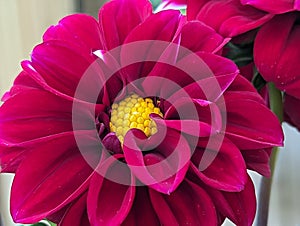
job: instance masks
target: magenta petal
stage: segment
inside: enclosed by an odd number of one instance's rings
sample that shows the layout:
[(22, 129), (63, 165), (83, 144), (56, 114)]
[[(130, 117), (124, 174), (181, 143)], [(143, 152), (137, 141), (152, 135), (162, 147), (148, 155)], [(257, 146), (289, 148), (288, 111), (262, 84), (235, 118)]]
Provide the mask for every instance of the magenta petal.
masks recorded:
[(7, 100), (2, 106), (0, 110), (0, 138), (10, 142), (21, 142), (46, 136), (67, 131), (72, 131), (72, 123), (71, 119), (72, 103), (57, 97), (51, 94), (41, 90), (29, 90), (14, 96)]
[(100, 27), (104, 41), (105, 49), (111, 49), (118, 46), (122, 44), (127, 36), (131, 31), (131, 30), (142, 22), (148, 17), (152, 14), (152, 6), (149, 1), (145, 0), (128, 0), (126, 1), (122, 0), (117, 1), (111, 1), (102, 7), (99, 12), (99, 19)]
[(185, 119), (171, 120), (164, 120), (157, 117), (158, 118), (153, 118), (153, 119), (157, 125), (158, 123), (160, 126), (164, 126), (175, 130), (179, 132), (180, 134), (180, 132), (197, 137), (200, 137), (209, 136), (219, 131), (218, 128), (213, 128), (213, 126), (208, 123), (200, 121), (194, 120)]
[[(300, 98), (300, 93), (299, 89), (300, 83), (300, 78), (299, 74), (300, 66), (297, 61), (300, 57), (300, 50), (295, 49), (295, 45), (298, 45), (300, 34), (300, 27), (297, 22), (300, 18), (299, 14), (295, 12), (277, 16), (265, 25), (262, 28), (258, 33), (255, 41), (254, 50), (254, 59), (259, 71), (265, 80), (273, 82), (281, 90), (286, 92), (288, 94)], [(264, 48), (263, 52), (261, 48)], [(276, 29), (273, 27), (276, 26)]]
[(285, 95), (284, 100), (284, 105), (285, 121), (286, 121), (300, 130), (300, 99), (298, 99), (289, 95)]
[(71, 226), (69, 225), (76, 226), (90, 226), (90, 224), (87, 213), (86, 201), (87, 199), (87, 193), (84, 193), (81, 197), (74, 201), (66, 211), (64, 215), (58, 225), (61, 226)]
[(269, 161), (270, 159), (270, 155), (272, 150), (270, 147), (269, 149), (249, 150), (242, 150), (242, 154), (244, 158), (248, 168), (257, 172), (266, 177), (269, 177), (271, 173)]
[[(259, 10), (251, 6), (243, 6), (240, 2), (240, 0), (226, 0), (222, 1), (214, 0), (202, 0), (198, 1), (192, 1), (191, 5), (188, 2), (187, 13), (189, 19), (196, 19), (201, 21), (213, 28), (221, 34), (226, 37), (233, 37), (251, 30), (256, 28), (260, 26), (272, 18), (273, 15), (267, 13)], [(198, 8), (198, 13), (194, 11)], [(194, 10), (192, 7), (196, 7)], [(218, 17), (214, 16), (218, 14)]]
[[(206, 140), (198, 143), (199, 147), (194, 153), (192, 158), (193, 164), (191, 166), (195, 174), (205, 183), (210, 186), (219, 190), (227, 191), (232, 192), (241, 191), (244, 187), (247, 180), (247, 176), (246, 167), (243, 157), (237, 147), (227, 139), (220, 136), (211, 137), (208, 144)], [(205, 166), (204, 170), (202, 168)]]
[(49, 27), (43, 36), (44, 42), (51, 40), (58, 40), (66, 42), (75, 43), (79, 46), (77, 47), (79, 48), (87, 47), (86, 48), (91, 54), (93, 50), (103, 49), (100, 36), (100, 30), (98, 22), (91, 16), (83, 14), (74, 14), (61, 19), (57, 25)]
[(250, 5), (262, 10), (265, 11), (269, 12), (273, 14), (278, 14), (285, 13), (290, 11), (299, 10), (300, 8), (299, 1), (297, 0), (274, 0), (270, 1), (258, 0), (241, 0), (241, 3), (245, 5)]
[(31, 77), (27, 72), (23, 71), (19, 73), (19, 74), (16, 78), (13, 85), (9, 91), (5, 93), (1, 100), (1, 101), (5, 102), (6, 101), (11, 97), (21, 92), (26, 91), (32, 89), (41, 89), (42, 87), (36, 82)]
[(122, 226), (131, 226), (135, 225), (137, 226), (141, 225), (146, 226), (151, 226), (160, 225), (160, 223), (154, 209), (153, 209), (151, 201), (149, 195), (149, 189), (145, 186), (141, 186), (136, 188), (136, 193), (133, 205), (130, 212), (125, 220), (122, 224)]
[(181, 46), (187, 48), (193, 52), (195, 52), (202, 51), (215, 53), (216, 52), (226, 44), (226, 40), (213, 29), (202, 22), (200, 21), (189, 21), (182, 27), (181, 32)]
[(2, 140), (0, 140), (0, 148), (1, 168), (1, 172), (15, 173), (18, 167), (24, 158), (26, 158), (27, 154), (33, 149), (48, 142), (51, 142), (56, 139), (65, 136), (66, 133), (70, 133), (71, 132), (68, 132), (64, 133), (60, 133), (51, 135), (44, 137), (39, 138), (32, 140), (26, 141), (19, 143), (10, 143), (6, 141)]
[(174, 102), (172, 106), (165, 112), (165, 119), (161, 119), (158, 117), (153, 117), (154, 121), (159, 125), (164, 125), (168, 127), (184, 133), (198, 137), (209, 136), (213, 134), (218, 133), (222, 128), (222, 116), (217, 105), (208, 101), (203, 100), (199, 99), (194, 99), (180, 98), (178, 95), (178, 101)]
[(31, 55), (32, 61), (31, 63), (23, 63), (23, 67), (28, 73), (32, 73), (32, 67), (36, 71), (35, 78), (42, 86), (45, 82), (51, 88), (69, 96), (73, 97), (80, 81), (82, 77), (90, 79), (86, 79), (80, 83), (82, 87), (84, 81), (89, 84), (84, 84), (89, 87), (84, 90), (88, 93), (86, 94), (79, 93), (82, 95), (94, 97), (99, 94), (100, 90), (103, 85), (100, 78), (102, 71), (95, 63), (96, 58), (89, 52), (83, 48), (79, 49), (75, 44), (64, 42), (57, 40), (51, 40), (35, 47)]
[[(238, 74), (238, 67), (230, 60), (214, 54), (202, 52), (194, 53), (189, 52), (189, 53), (178, 60), (176, 56), (175, 63), (167, 60), (168, 64), (161, 64), (157, 63), (149, 76), (152, 76), (146, 78), (142, 85), (145, 91), (150, 94), (156, 94), (170, 102), (174, 102), (180, 97), (186, 97), (190, 94), (190, 97), (212, 101), (214, 101), (221, 96), (224, 91), (228, 88)], [(169, 98), (174, 98), (175, 100), (168, 100)], [(173, 50), (176, 46), (172, 46)]]
[[(243, 96), (238, 97), (238, 95), (231, 96), (225, 97), (225, 103), (221, 103), (220, 108), (223, 111), (227, 113), (226, 135), (238, 148), (243, 149), (255, 149), (271, 147), (276, 146), (281, 146), (283, 142), (283, 132), (280, 124), (276, 116), (263, 104), (250, 99), (244, 99)], [(264, 120), (267, 118), (269, 120)]]
[(153, 67), (155, 63), (150, 61), (156, 61), (154, 62), (162, 61), (160, 58), (163, 53), (170, 43), (172, 42), (180, 24), (182, 19), (182, 16), (179, 11), (167, 10), (169, 11), (163, 11), (152, 15), (140, 25), (133, 29), (126, 39), (125, 42), (126, 45), (122, 46), (121, 53), (121, 62), (123, 67), (128, 65), (133, 64), (123, 70), (126, 75), (126, 79), (129, 81), (133, 81), (138, 78), (142, 77), (147, 76)]
[(192, 182), (185, 180), (172, 194), (168, 195), (161, 194), (154, 190), (150, 190), (150, 197), (154, 208), (157, 214), (162, 225), (217, 225), (217, 220), (215, 208), (210, 198), (202, 188)]
[[(96, 226), (105, 225), (120, 225), (124, 220), (127, 216), (132, 206), (134, 200), (135, 194), (135, 180), (128, 167), (123, 162), (119, 162), (117, 158), (121, 158), (122, 155), (115, 156), (117, 157), (112, 156), (107, 159), (99, 165), (97, 172), (93, 176), (91, 180), (88, 195), (87, 202), (87, 206), (89, 215), (89, 219), (91, 224)], [(114, 181), (110, 180), (113, 178)]]
[(205, 189), (212, 199), (217, 209), (223, 216), (228, 217), (231, 221), (237, 225), (244, 226), (248, 226), (252, 225), (255, 216), (256, 208), (256, 200), (254, 187), (250, 177), (248, 175), (248, 179), (246, 184), (244, 190), (237, 192), (223, 192), (207, 187)]
[(243, 226), (248, 226), (252, 225), (255, 216), (256, 210), (256, 200), (254, 186), (250, 178), (251, 177), (248, 177), (248, 181), (245, 186), (244, 190), (240, 192), (234, 193), (223, 192), (224, 197), (232, 210), (234, 214), (233, 218), (230, 218), (235, 224)]
[[(17, 143), (35, 139), (59, 133), (73, 130), (72, 121), (72, 107), (73, 103), (72, 102), (42, 90), (33, 89), (25, 91), (8, 99), (2, 106), (0, 110), (0, 133), (1, 139), (5, 140), (8, 142)], [(95, 128), (94, 123), (94, 118), (92, 114), (95, 106), (83, 103), (77, 106), (77, 114), (81, 116), (77, 122), (77, 129), (91, 129)]]
[[(189, 165), (190, 155), (191, 155), (189, 145), (184, 137), (180, 135), (177, 131), (169, 129), (163, 138), (160, 134), (160, 130), (155, 134), (151, 136), (148, 141), (144, 133), (139, 130), (131, 130), (126, 134), (123, 147), (125, 159), (131, 170), (142, 183), (162, 193), (169, 194), (176, 189), (184, 178)], [(157, 138), (161, 139), (161, 143), (157, 143)], [(146, 152), (151, 151), (150, 154)]]
[[(79, 196), (88, 185), (89, 177), (92, 173), (92, 169), (87, 163), (77, 148), (73, 133), (66, 133), (65, 135), (46, 143), (42, 144), (35, 148), (28, 154), (19, 167), (13, 182), (11, 193), (11, 213), (15, 222), (30, 223), (36, 222), (44, 218), (60, 209)], [(90, 156), (96, 163), (98, 158), (96, 151), (100, 151), (98, 147), (92, 147), (85, 146), (85, 154)], [(87, 139), (87, 143), (90, 143), (89, 135), (85, 132), (78, 134), (83, 139)], [(47, 161), (40, 161), (44, 159)], [(67, 176), (68, 180), (65, 179)]]

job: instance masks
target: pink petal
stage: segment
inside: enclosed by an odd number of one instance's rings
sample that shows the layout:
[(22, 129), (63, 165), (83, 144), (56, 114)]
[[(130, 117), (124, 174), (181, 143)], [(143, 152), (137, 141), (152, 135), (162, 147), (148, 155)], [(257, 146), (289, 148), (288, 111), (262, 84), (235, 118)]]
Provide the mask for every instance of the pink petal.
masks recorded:
[(246, 99), (242, 96), (236, 95), (232, 95), (226, 96), (226, 92), (224, 96), (225, 100), (225, 103), (221, 103), (220, 106), (221, 111), (226, 111), (227, 116), (226, 129), (226, 136), (240, 149), (255, 149), (266, 148), (276, 146), (281, 146), (283, 142), (283, 134), (281, 126), (276, 116), (263, 104), (258, 102), (251, 99)]
[[(214, 54), (201, 52), (197, 53), (198, 54), (189, 52), (188, 54), (180, 59), (175, 59), (175, 63), (171, 63), (165, 64), (157, 63), (149, 76), (143, 81), (142, 85), (146, 93), (157, 94), (162, 98), (167, 99), (172, 95), (176, 100), (176, 95), (184, 95), (188, 94), (194, 98), (208, 99), (208, 100), (212, 101), (221, 96), (222, 92), (230, 85), (238, 73), (238, 68), (232, 61)], [(184, 91), (180, 90), (185, 87)]]
[[(42, 90), (33, 89), (31, 90), (25, 91), (8, 99), (2, 106), (0, 110), (0, 133), (1, 139), (5, 140), (8, 142), (17, 143), (39, 138), (59, 133), (73, 130), (72, 121), (72, 111), (73, 103), (69, 101)], [(93, 111), (95, 106), (82, 103), (77, 105), (77, 114), (81, 116), (77, 122), (77, 129), (95, 129)]]
[(226, 40), (213, 29), (202, 22), (200, 21), (189, 21), (182, 27), (181, 32), (181, 46), (187, 48), (193, 52), (203, 51), (207, 52), (211, 52), (214, 53), (224, 46), (226, 44)]
[[(44, 218), (60, 209), (79, 196), (87, 187), (92, 170), (77, 148), (73, 133), (70, 133), (40, 145), (32, 150), (22, 162), (17, 171), (13, 183), (11, 193), (11, 213), (15, 222), (30, 223), (36, 222)], [(95, 162), (99, 161), (98, 158), (99, 147), (95, 146), (91, 140), (90, 135), (84, 132), (80, 135), (82, 139), (86, 139), (87, 145), (85, 148), (85, 155), (90, 156)], [(64, 180), (67, 176), (68, 180)], [(47, 161), (40, 161), (44, 159)]]
[[(272, 18), (272, 15), (262, 11), (250, 6), (243, 6), (240, 2), (240, 0), (227, 0), (223, 1), (213, 0), (203, 0), (197, 1), (192, 1), (192, 3), (188, 4), (187, 10), (187, 14), (189, 19), (195, 19), (199, 20), (212, 27), (222, 35), (226, 37), (233, 37), (251, 30), (256, 28), (260, 26), (265, 23)], [(214, 16), (218, 14), (218, 17)], [(195, 10), (198, 9), (198, 11)]]
[[(300, 36), (300, 27), (297, 23), (297, 21), (300, 17), (297, 13), (288, 13), (290, 14), (279, 15), (275, 17), (258, 32), (255, 42), (254, 49), (254, 59), (259, 71), (265, 80), (273, 82), (281, 90), (286, 92), (288, 94), (300, 98), (300, 93), (299, 89), (300, 83), (300, 78), (299, 73), (300, 67), (297, 60), (300, 58), (300, 51), (294, 47), (299, 44), (298, 43)], [(276, 29), (273, 27), (276, 26)]]
[(165, 120), (158, 117), (152, 117), (156, 124), (165, 127), (171, 128), (179, 132), (191, 135), (196, 137), (200, 137), (209, 136), (216, 133), (220, 131), (222, 126), (222, 121), (219, 109), (217, 107), (214, 103), (209, 103), (205, 105), (201, 105), (194, 100), (194, 103), (190, 103), (191, 100), (181, 99), (174, 103), (168, 110), (165, 115)]
[[(84, 49), (79, 49), (75, 44), (63, 42), (56, 40), (51, 40), (35, 47), (32, 53), (32, 63), (24, 62), (22, 65), (25, 71), (33, 75), (35, 79), (39, 84), (47, 87), (48, 86), (57, 91), (66, 95), (73, 97), (80, 81), (80, 87), (86, 91), (78, 94), (84, 97), (80, 99), (88, 100), (94, 103), (95, 96), (97, 97), (103, 87), (103, 83), (101, 79), (103, 76), (103, 72), (95, 62), (96, 58)], [(79, 80), (85, 77), (85, 80), (81, 81)], [(35, 74), (33, 70), (37, 71)]]
[(216, 206), (216, 209), (223, 215), (227, 217), (234, 223), (237, 225), (246, 226), (251, 226), (253, 222), (255, 216), (256, 208), (256, 200), (254, 187), (250, 177), (248, 175), (248, 180), (243, 191), (237, 192), (223, 192), (210, 188), (205, 188), (206, 192), (209, 194), (213, 201)]
[(104, 44), (107, 49), (111, 49), (116, 47), (122, 44), (131, 30), (141, 23), (152, 14), (152, 7), (149, 1), (145, 0), (128, 0), (126, 1), (122, 0), (117, 1), (113, 1), (109, 2), (102, 7), (99, 12), (99, 22)]
[(129, 169), (125, 164), (118, 161), (118, 159), (122, 158), (122, 155), (118, 155), (110, 157), (100, 164), (97, 170), (97, 173), (94, 174), (91, 180), (87, 200), (87, 206), (89, 215), (89, 219), (91, 224), (96, 226), (105, 225), (120, 225), (124, 220), (127, 216), (132, 206), (134, 200), (135, 194), (135, 180)]
[(262, 10), (265, 11), (269, 12), (273, 14), (278, 14), (285, 13), (290, 11), (294, 11), (296, 9), (300, 10), (299, 5), (299, 1), (297, 0), (274, 0), (270, 1), (256, 0), (241, 0), (241, 3), (245, 5), (250, 5)]
[(296, 98), (289, 95), (285, 95), (284, 98), (284, 105), (285, 121), (286, 121), (297, 128), (299, 131), (300, 129), (300, 108), (299, 110), (300, 104), (300, 100)]
[(58, 24), (54, 26), (49, 27), (43, 36), (43, 41), (46, 42), (50, 40), (61, 40), (59, 41), (74, 43), (78, 45), (78, 48), (84, 48), (91, 53), (95, 50), (103, 49), (100, 36), (100, 30), (98, 22), (91, 16), (83, 14), (76, 14), (67, 16), (60, 20)]
[(139, 180), (146, 185), (162, 193), (169, 194), (176, 189), (184, 178), (189, 165), (190, 155), (191, 155), (189, 145), (183, 136), (182, 136), (176, 131), (168, 129), (165, 135), (158, 129), (157, 133), (151, 136), (148, 140), (144, 133), (139, 130), (130, 130), (125, 136), (123, 148), (125, 159), (129, 167)]
[(133, 205), (130, 212), (125, 220), (122, 224), (122, 226), (129, 225), (127, 226), (132, 226), (136, 225), (137, 226), (142, 225), (147, 226), (160, 225), (160, 223), (156, 214), (155, 210), (153, 209), (151, 201), (149, 195), (149, 190), (146, 186), (136, 187), (136, 193)]
[(23, 71), (19, 73), (19, 74), (16, 78), (13, 85), (9, 91), (5, 93), (1, 100), (1, 101), (5, 102), (6, 101), (11, 97), (21, 92), (32, 89), (42, 89), (42, 88), (38, 83), (33, 80), (27, 72)]
[(148, 18), (141, 24), (134, 29), (128, 36), (125, 41), (125, 45), (122, 46), (121, 53), (121, 62), (123, 67), (131, 65), (123, 70), (126, 75), (126, 78), (129, 82), (141, 77), (147, 76), (153, 67), (155, 63), (153, 62), (161, 61), (160, 57), (171, 42), (172, 42), (180, 24), (182, 19), (182, 16), (179, 11), (167, 10), (169, 11), (163, 11), (152, 15)]
[(150, 189), (150, 197), (154, 208), (157, 214), (162, 225), (217, 225), (217, 219), (216, 215), (215, 208), (209, 196), (205, 192), (202, 188), (192, 182), (185, 180), (173, 193), (169, 195), (165, 195), (158, 192)]
[(269, 149), (249, 150), (242, 150), (242, 154), (244, 158), (248, 168), (257, 172), (266, 177), (269, 177), (271, 172), (270, 167), (269, 161), (270, 159), (270, 155), (272, 150), (270, 147)]
[(246, 167), (243, 157), (237, 147), (227, 139), (220, 136), (211, 137), (208, 141), (204, 140), (199, 143), (199, 147), (194, 153), (192, 158), (193, 164), (191, 166), (195, 174), (205, 183), (210, 186), (219, 190), (234, 192), (243, 190), (247, 180), (247, 176)]
[(87, 199), (87, 193), (84, 193), (81, 197), (74, 201), (66, 211), (60, 222), (59, 222), (58, 226), (71, 226), (69, 225), (76, 226), (90, 226), (90, 223), (88, 219), (86, 203)]
[(8, 142), (3, 140), (0, 140), (0, 148), (1, 168), (2, 166), (1, 172), (15, 173), (20, 164), (30, 151), (35, 148), (48, 142), (51, 142), (56, 139), (64, 136), (71, 132), (67, 132), (63, 133), (60, 133), (51, 135), (44, 137), (39, 138), (32, 140), (22, 142), (17, 144)]

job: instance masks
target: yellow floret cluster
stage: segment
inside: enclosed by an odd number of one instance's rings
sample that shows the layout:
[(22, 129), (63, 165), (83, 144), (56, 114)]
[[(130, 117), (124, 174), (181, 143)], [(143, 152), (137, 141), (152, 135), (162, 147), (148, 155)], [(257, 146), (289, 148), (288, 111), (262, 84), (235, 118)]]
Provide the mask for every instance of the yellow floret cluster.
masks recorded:
[(128, 130), (132, 128), (136, 128), (142, 130), (148, 137), (152, 135), (157, 132), (157, 128), (155, 123), (149, 116), (152, 112), (162, 116), (160, 109), (154, 105), (153, 100), (149, 98), (142, 98), (136, 94), (131, 94), (124, 99), (119, 102), (112, 105), (111, 117), (110, 122), (110, 131), (115, 132), (121, 143), (123, 143), (124, 137)]

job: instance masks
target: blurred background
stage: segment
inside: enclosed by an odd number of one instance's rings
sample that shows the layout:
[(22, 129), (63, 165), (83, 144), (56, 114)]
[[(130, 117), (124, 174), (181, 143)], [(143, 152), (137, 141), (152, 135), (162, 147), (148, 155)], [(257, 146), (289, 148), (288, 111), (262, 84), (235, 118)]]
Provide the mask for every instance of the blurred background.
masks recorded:
[[(20, 71), (20, 61), (24, 59), (29, 59), (32, 48), (37, 44), (41, 42), (41, 38), (44, 32), (49, 26), (58, 22), (60, 18), (72, 13), (79, 12), (83, 12), (97, 17), (99, 7), (103, 4), (103, 1), (95, 0), (54, 0), (50, 1), (42, 0), (28, 0), (24, 1), (16, 0), (0, 0), (0, 97), (9, 89), (12, 84), (14, 79)], [(300, 191), (300, 172), (298, 167), (300, 166), (300, 134), (294, 129), (284, 124), (284, 129), (286, 136), (285, 147), (280, 150), (272, 190), (270, 207), (269, 222), (269, 226), (293, 226), (300, 225), (300, 196), (298, 192)], [(9, 191), (12, 181), (13, 175), (3, 174), (0, 177), (0, 213), (2, 220), (4, 226), (13, 226), (9, 213)], [(260, 178), (257, 174), (251, 174), (258, 190)], [(232, 225), (229, 221), (224, 225)]]

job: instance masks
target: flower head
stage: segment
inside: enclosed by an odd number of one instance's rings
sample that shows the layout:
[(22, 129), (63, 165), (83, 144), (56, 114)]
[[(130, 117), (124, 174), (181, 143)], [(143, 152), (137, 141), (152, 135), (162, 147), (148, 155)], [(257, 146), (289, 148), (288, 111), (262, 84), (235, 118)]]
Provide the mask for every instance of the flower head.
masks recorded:
[(11, 213), (16, 222), (31, 223), (46, 218), (63, 225), (139, 225), (146, 222), (152, 225), (196, 224), (218, 225), (227, 217), (238, 225), (251, 225), (255, 212), (255, 197), (253, 185), (247, 174), (246, 167), (264, 174), (268, 173), (268, 152), (271, 147), (282, 144), (283, 137), (280, 124), (248, 81), (240, 76), (236, 65), (232, 61), (217, 55), (227, 41), (211, 28), (199, 21), (188, 21), (178, 11), (168, 10), (153, 14), (148, 1), (116, 0), (108, 3), (99, 11), (99, 23), (91, 17), (79, 14), (66, 17), (55, 26), (49, 28), (44, 35), (43, 43), (34, 48), (30, 61), (22, 62), (23, 70), (16, 79), (12, 88), (3, 98), (5, 102), (0, 109), (0, 155), (3, 172), (16, 172), (12, 188)]

